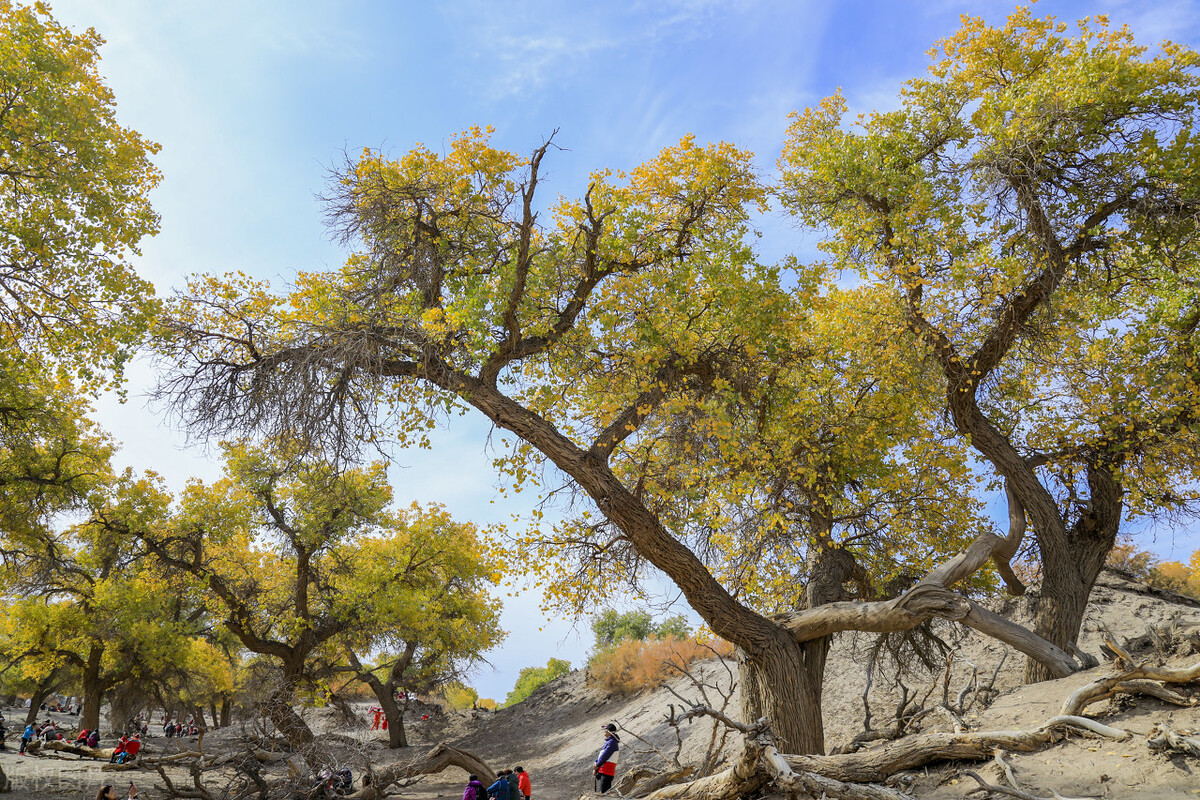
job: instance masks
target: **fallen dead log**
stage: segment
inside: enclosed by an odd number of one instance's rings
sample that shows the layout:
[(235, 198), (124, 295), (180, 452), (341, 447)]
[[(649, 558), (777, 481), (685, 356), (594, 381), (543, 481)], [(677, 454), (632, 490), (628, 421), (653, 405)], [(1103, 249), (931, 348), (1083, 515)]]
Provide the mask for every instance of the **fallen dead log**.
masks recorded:
[(809, 771), (796, 771), (780, 753), (762, 737), (747, 736), (741, 753), (736, 763), (724, 771), (687, 783), (667, 786), (645, 796), (643, 800), (728, 800), (735, 797), (755, 796), (768, 786), (793, 796), (823, 797), (840, 800), (914, 800), (909, 795), (891, 788), (863, 783), (848, 783)]
[(1164, 723), (1156, 723), (1147, 737), (1147, 745), (1152, 751), (1165, 753), (1170, 752), (1175, 752), (1200, 758), (1200, 740), (1170, 727)]
[(114, 748), (93, 748), (85, 746), (72, 744), (62, 740), (52, 740), (47, 742), (42, 740), (34, 739), (29, 742), (26, 752), (35, 755), (44, 750), (67, 753), (89, 758), (107, 760), (111, 758), (114, 752)]
[[(1115, 675), (1099, 678), (1081, 687), (1071, 694), (1063, 704), (1062, 714), (1078, 715), (1090, 704), (1106, 699), (1119, 692), (1148, 694), (1181, 705), (1192, 705), (1191, 701), (1158, 685), (1162, 683), (1187, 684), (1200, 679), (1200, 662), (1188, 668), (1170, 668), (1139, 665)], [(1147, 686), (1155, 686), (1155, 690), (1147, 691)], [(1155, 684), (1148, 684), (1143, 681), (1159, 682)]]
[(420, 757), (407, 763), (393, 766), (381, 771), (372, 773), (372, 784), (346, 796), (352, 800), (380, 800), (390, 786), (404, 780), (441, 772), (452, 767), (458, 767), (468, 774), (475, 774), (482, 780), (490, 782), (496, 775), (484, 761), (472, 753), (455, 748), (444, 743), (440, 743)]

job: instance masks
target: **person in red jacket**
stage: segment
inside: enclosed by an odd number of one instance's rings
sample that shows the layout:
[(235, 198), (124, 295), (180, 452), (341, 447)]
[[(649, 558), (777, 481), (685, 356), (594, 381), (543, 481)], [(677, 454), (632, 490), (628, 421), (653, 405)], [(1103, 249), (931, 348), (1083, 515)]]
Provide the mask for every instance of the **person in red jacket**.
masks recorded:
[(517, 766), (515, 770), (518, 775), (518, 788), (520, 793), (524, 798), (524, 800), (530, 800), (531, 794), (531, 782), (528, 774), (521, 766)]
[(126, 744), (124, 752), (117, 763), (124, 763), (135, 759), (142, 745), (139, 737), (136, 733)]
[(119, 740), (110, 759), (110, 763), (119, 763), (118, 760), (121, 755), (125, 752), (128, 741), (127, 736), (122, 736)]

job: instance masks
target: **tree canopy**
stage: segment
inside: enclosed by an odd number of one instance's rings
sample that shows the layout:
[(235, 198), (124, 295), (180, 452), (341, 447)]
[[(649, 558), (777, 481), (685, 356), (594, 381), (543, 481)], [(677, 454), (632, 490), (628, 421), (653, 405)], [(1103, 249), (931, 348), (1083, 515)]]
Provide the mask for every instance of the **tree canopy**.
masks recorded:
[[(1074, 644), (1088, 594), (1125, 518), (1194, 513), (1196, 466), (1196, 217), (1198, 190), (1193, 129), (1200, 95), (1196, 53), (1168, 42), (1153, 53), (1101, 17), (1083, 21), (1074, 35), (1054, 18), (1036, 19), (1026, 7), (995, 28), (969, 17), (956, 35), (938, 45), (929, 74), (902, 86), (900, 109), (845, 121), (846, 103), (838, 95), (794, 117), (781, 161), (784, 201), (806, 222), (829, 232), (823, 244), (835, 264), (892, 290), (901, 301), (911, 343), (927, 348), (940, 374), (934, 384), (957, 431), (1005, 481), (1030, 517), (1044, 574), (1036, 630), (1062, 647)], [(1047, 677), (1044, 668), (1031, 664), (1029, 678)]]
[[(910, 525), (935, 548), (979, 536), (970, 556), (932, 572), (917, 592), (863, 609), (843, 589), (855, 566), (853, 555), (831, 534), (856, 520), (878, 535), (871, 513), (818, 516), (867, 480), (869, 468), (883, 501), (881, 519), (920, 516), (921, 503), (938, 494), (964, 499), (961, 481), (888, 479), (907, 471), (917, 450), (897, 450), (898, 434), (916, 424), (918, 403), (888, 403), (885, 378), (921, 368), (915, 362), (884, 376), (863, 376), (857, 390), (844, 385), (837, 365), (853, 358), (825, 341), (810, 359), (815, 333), (837, 324), (817, 321), (829, 282), (818, 270), (801, 270), (807, 293), (783, 291), (779, 268), (758, 264), (750, 244), (750, 216), (767, 198), (748, 155), (725, 143), (702, 146), (689, 137), (627, 174), (599, 172), (580, 201), (560, 200), (546, 223), (534, 200), (549, 142), (525, 159), (492, 147), (485, 131), (468, 131), (443, 156), (421, 147), (396, 160), (369, 151), (348, 166), (334, 184), (329, 209), (337, 230), (362, 245), (341, 269), (301, 275), (291, 294), (240, 277), (199, 277), (170, 304), (165, 317), (161, 353), (171, 362), (162, 390), (198, 429), (294, 436), (323, 446), (332, 457), (351, 454), (365, 442), (417, 442), (449, 409), (468, 404), (517, 438), (496, 461), (501, 472), (518, 484), (553, 466), (590, 500), (599, 521), (582, 519), (561, 533), (573, 545), (576, 599), (652, 566), (667, 574), (719, 636), (743, 648), (746, 718), (771, 717), (791, 748), (821, 750), (820, 684), (829, 634), (846, 629), (909, 629), (933, 614), (980, 625), (1068, 672), (1075, 662), (1063, 652), (992, 616), (946, 588), (973, 573), (1001, 539), (971, 523), (968, 500), (949, 506), (964, 524), (946, 527), (944, 517)], [(743, 513), (786, 538), (814, 544), (812, 563), (784, 563), (792, 590), (807, 573), (821, 576), (800, 611), (784, 620), (769, 618), (734, 595), (754, 564), (722, 574), (726, 551), (740, 547), (737, 528), (716, 523)], [(754, 488), (743, 501), (689, 506), (708, 488), (679, 477), (719, 463), (731, 486)], [(822, 433), (821, 405), (849, 395), (895, 410)], [(774, 492), (768, 480), (778, 443), (760, 432), (778, 413), (800, 465)], [(818, 474), (830, 472), (853, 429), (880, 447), (804, 498)]]
[(143, 238), (158, 231), (158, 218), (147, 197), (162, 176), (148, 159), (159, 147), (116, 121), (114, 96), (99, 75), (99, 47), (104, 41), (93, 29), (77, 35), (49, 16), (48, 8), (40, 2), (29, 8), (3, 0), (0, 4), (0, 323), (5, 345), (33, 349), (94, 387), (108, 384), (140, 341), (153, 310), (153, 287), (134, 272), (129, 261)]

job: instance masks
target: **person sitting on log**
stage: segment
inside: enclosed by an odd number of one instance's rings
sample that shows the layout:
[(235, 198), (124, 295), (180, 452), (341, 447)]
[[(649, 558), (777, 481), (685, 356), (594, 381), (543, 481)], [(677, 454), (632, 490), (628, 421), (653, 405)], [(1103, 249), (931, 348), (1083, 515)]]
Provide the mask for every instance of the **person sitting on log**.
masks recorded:
[(123, 735), (119, 740), (110, 759), (110, 763), (119, 763), (118, 759), (125, 751), (129, 740)]
[(83, 729), (73, 741), (72, 744), (79, 746), (86, 746), (91, 732), (87, 729)]
[(97, 748), (99, 744), (100, 738), (99, 729), (93, 729), (89, 735), (87, 742), (87, 746), (93, 749)]
[(125, 747), (124, 751), (115, 763), (122, 764), (135, 759), (142, 745), (139, 735), (135, 734), (132, 738), (127, 741)]

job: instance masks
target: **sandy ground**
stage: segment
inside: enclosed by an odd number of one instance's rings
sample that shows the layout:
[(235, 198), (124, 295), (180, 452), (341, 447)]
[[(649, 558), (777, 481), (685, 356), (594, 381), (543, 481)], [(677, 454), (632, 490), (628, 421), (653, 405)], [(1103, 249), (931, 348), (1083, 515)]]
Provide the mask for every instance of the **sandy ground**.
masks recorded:
[[(412, 747), (403, 751), (388, 751), (382, 732), (370, 732), (364, 702), (352, 722), (332, 708), (305, 711), (329, 761), (349, 766), (358, 778), (367, 762), (380, 767), (444, 741), (481, 756), (493, 768), (524, 766), (531, 774), (537, 800), (571, 799), (592, 788), (591, 763), (602, 742), (601, 725), (611, 721), (622, 727), (622, 774), (641, 765), (657, 767), (678, 748), (684, 763), (703, 756), (712, 728), (703, 721), (686, 726), (681, 742), (666, 721), (671, 704), (680, 705), (679, 697), (663, 688), (626, 697), (606, 695), (587, 685), (585, 673), (577, 671), (543, 688), (523, 704), (500, 712), (434, 713), (430, 721), (412, 721), (407, 728)], [(1200, 761), (1151, 753), (1143, 736), (1159, 720), (1181, 729), (1200, 729), (1200, 709), (1171, 707), (1155, 700), (1139, 699), (1094, 705), (1088, 713), (1136, 734), (1124, 743), (1072, 736), (1039, 753), (1009, 756), (1023, 789), (1038, 794), (1152, 800), (1200, 796)], [(995, 673), (998, 695), (986, 708), (976, 705), (964, 716), (973, 730), (1032, 728), (1056, 713), (1069, 692), (1111, 669), (1107, 665), (1060, 680), (1022, 687), (1023, 660), (996, 643), (969, 634), (960, 640), (951, 660), (950, 697), (954, 699), (973, 669), (986, 681)], [(1140, 586), (1107, 574), (1095, 590), (1083, 630), (1082, 649), (1098, 654), (1102, 634), (1135, 648), (1149, 644), (1149, 628), (1200, 626), (1200, 608), (1156, 596)], [(155, 772), (102, 773), (100, 764), (70, 756), (19, 757), (12, 746), (0, 754), (0, 765), (14, 782), (13, 800), (52, 798), (92, 798), (105, 781), (124, 787), (132, 776), (145, 800), (166, 797)], [(845, 636), (836, 641), (827, 667), (824, 702), (827, 747), (834, 748), (862, 732), (867, 639)], [(917, 798), (958, 799), (977, 786), (960, 770), (972, 767), (993, 783), (999, 775), (992, 765), (944, 764), (906, 774), (900, 783)], [(417, 800), (460, 797), (466, 774), (453, 769), (404, 789), (400, 796)], [(877, 677), (869, 695), (875, 724), (884, 724), (894, 713), (900, 688)], [(701, 667), (711, 704), (719, 704), (735, 673), (732, 666), (710, 661)], [(205, 750), (211, 753), (232, 746), (249, 728), (244, 725), (206, 735)], [(944, 677), (945, 663), (929, 674), (908, 675), (903, 682), (919, 698)], [(173, 752), (181, 745), (152, 734), (144, 753)], [(682, 677), (669, 684), (680, 696), (699, 700), (698, 691)], [(1028, 601), (1008, 601), (1003, 611), (1020, 619), (1029, 617)], [(931, 714), (923, 731), (950, 730), (947, 719)], [(20, 709), (3, 709), (11, 731), (19, 734)], [(1176, 655), (1175, 665), (1195, 663), (1200, 655)], [(940, 682), (931, 697), (935, 703), (942, 695)], [(182, 781), (186, 773), (178, 768), (171, 773)]]

